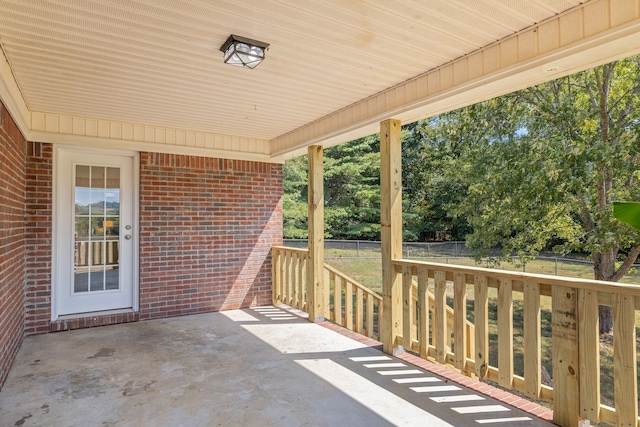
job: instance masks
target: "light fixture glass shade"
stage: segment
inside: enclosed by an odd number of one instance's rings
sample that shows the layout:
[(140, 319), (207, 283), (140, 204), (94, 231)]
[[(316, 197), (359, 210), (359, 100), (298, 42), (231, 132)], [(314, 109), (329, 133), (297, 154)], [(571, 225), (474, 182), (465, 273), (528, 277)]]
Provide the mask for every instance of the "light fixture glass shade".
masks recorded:
[(224, 62), (231, 65), (246, 67), (252, 69), (259, 65), (265, 57), (265, 52), (269, 45), (265, 43), (250, 39), (234, 35), (231, 35), (225, 42), (220, 49), (223, 53)]

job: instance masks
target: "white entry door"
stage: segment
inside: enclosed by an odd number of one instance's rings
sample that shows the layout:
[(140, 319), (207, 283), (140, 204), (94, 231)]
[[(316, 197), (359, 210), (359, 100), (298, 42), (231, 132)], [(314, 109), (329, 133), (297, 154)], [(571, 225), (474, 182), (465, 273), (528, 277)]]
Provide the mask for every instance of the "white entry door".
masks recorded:
[(58, 153), (56, 195), (56, 253), (55, 278), (57, 315), (62, 315), (130, 308), (134, 308), (134, 276), (136, 228), (134, 201), (134, 156), (91, 154), (60, 149)]

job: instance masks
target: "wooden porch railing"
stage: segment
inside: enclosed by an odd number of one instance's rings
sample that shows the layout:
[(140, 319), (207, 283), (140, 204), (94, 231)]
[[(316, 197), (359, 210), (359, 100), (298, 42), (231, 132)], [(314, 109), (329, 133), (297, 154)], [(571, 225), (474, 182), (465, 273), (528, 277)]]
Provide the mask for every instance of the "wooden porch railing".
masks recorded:
[[(502, 387), (519, 391), (532, 398), (553, 402), (555, 422), (561, 425), (575, 425), (574, 413), (594, 422), (604, 422), (620, 426), (639, 426), (638, 411), (637, 366), (635, 319), (636, 310), (640, 309), (640, 286), (449, 265), (402, 259), (393, 262), (403, 279), (403, 333), (396, 340), (424, 357), (430, 357), (441, 363), (453, 365), (457, 369), (497, 382)], [(600, 404), (600, 346), (598, 326), (598, 305), (613, 306), (614, 328), (614, 370), (615, 408)], [(553, 388), (541, 384), (541, 333), (540, 296), (551, 296), (552, 312), (552, 348)], [(513, 320), (513, 296), (518, 293), (523, 297), (524, 338), (523, 342), (524, 376), (514, 375)], [(497, 289), (497, 367), (489, 362), (488, 305), (488, 288)], [(467, 291), (472, 289), (474, 298), (475, 351), (469, 352), (467, 320)], [(453, 294), (453, 344), (448, 346), (446, 338), (450, 332), (447, 320), (447, 294)], [(425, 302), (429, 286), (434, 286), (435, 304), (431, 328)], [(411, 293), (411, 282), (415, 276), (418, 284), (418, 304), (405, 304)], [(412, 329), (413, 318), (419, 319), (416, 331)]]
[[(382, 297), (376, 293), (345, 274), (325, 263), (324, 267), (325, 281), (325, 286), (329, 286), (331, 297), (329, 302), (332, 321), (358, 333), (379, 340), (379, 321), (382, 311)], [(308, 250), (285, 247), (273, 247), (273, 299), (304, 311), (306, 311), (306, 285), (308, 258)], [(453, 327), (455, 318), (453, 309), (447, 306), (445, 317), (448, 330), (445, 340), (447, 346), (451, 347)], [(472, 322), (466, 321), (465, 325), (467, 341), (467, 357), (472, 357), (474, 350), (474, 326)], [(411, 285), (412, 289), (412, 303), (418, 314), (418, 303), (419, 295), (417, 282), (413, 281)], [(427, 292), (429, 311), (433, 314), (435, 307), (435, 299), (433, 293)], [(412, 320), (412, 336), (416, 336), (418, 317)], [(432, 323), (432, 335), (435, 334), (435, 323)]]
[[(330, 300), (331, 320), (349, 329), (379, 340), (378, 321), (382, 307), (382, 298), (374, 292), (325, 263), (324, 267), (325, 286), (329, 286), (332, 291)], [(273, 303), (281, 302), (307, 312), (307, 270), (309, 259), (308, 250), (284, 247), (273, 247), (272, 252), (273, 274)]]
[(102, 265), (106, 264), (111, 265), (118, 264), (119, 258), (119, 240), (110, 240), (108, 241), (76, 241), (74, 251), (74, 264), (77, 268), (79, 266)]
[(360, 334), (379, 340), (379, 319), (382, 314), (382, 299), (379, 295), (325, 263), (324, 267), (325, 275), (325, 286), (330, 286), (331, 293), (330, 306), (332, 321)]
[[(637, 362), (635, 316), (640, 307), (640, 286), (497, 270), (401, 259), (392, 261), (397, 272), (402, 274), (402, 335), (396, 337), (396, 344), (440, 363), (447, 364), (462, 372), (495, 382), (505, 388), (520, 391), (530, 398), (554, 403), (554, 422), (562, 425), (575, 425), (575, 414), (595, 422), (604, 422), (619, 426), (640, 426), (638, 411)], [(349, 329), (379, 340), (383, 314), (381, 297), (334, 268), (325, 264), (325, 286), (331, 287), (331, 320)], [(273, 251), (273, 303), (281, 302), (306, 311), (306, 271), (309, 253), (303, 249), (275, 247)], [(600, 340), (598, 328), (598, 305), (612, 305), (614, 320), (614, 370), (615, 408), (600, 403)], [(552, 353), (553, 387), (542, 384), (541, 331), (541, 296), (551, 298), (552, 322)], [(514, 294), (523, 300), (523, 375), (514, 374)], [(495, 289), (497, 304), (497, 344), (489, 341), (489, 289)], [(473, 323), (467, 319), (467, 292), (473, 294)], [(490, 350), (497, 354), (497, 363), (489, 358)], [(447, 297), (454, 302), (451, 308), (447, 303)]]
[(273, 293), (272, 298), (274, 303), (280, 302), (303, 311), (307, 311), (307, 301), (306, 297), (307, 281), (307, 276), (308, 250), (284, 247), (272, 247), (272, 263)]

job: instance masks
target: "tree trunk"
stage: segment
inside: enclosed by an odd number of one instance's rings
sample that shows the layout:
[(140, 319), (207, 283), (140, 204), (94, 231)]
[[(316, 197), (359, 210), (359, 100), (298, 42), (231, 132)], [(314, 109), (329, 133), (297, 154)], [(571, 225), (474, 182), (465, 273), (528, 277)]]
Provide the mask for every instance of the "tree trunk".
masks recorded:
[[(615, 254), (613, 250), (610, 250), (603, 253), (594, 253), (593, 255), (595, 280), (599, 280), (609, 281), (613, 278), (615, 271)], [(602, 334), (610, 333), (613, 329), (613, 323), (612, 306), (604, 306), (600, 305), (598, 313), (599, 319), (599, 333)]]
[(604, 306), (600, 305), (599, 308), (599, 331), (600, 335), (611, 332), (613, 328), (613, 324), (612, 307), (610, 306)]

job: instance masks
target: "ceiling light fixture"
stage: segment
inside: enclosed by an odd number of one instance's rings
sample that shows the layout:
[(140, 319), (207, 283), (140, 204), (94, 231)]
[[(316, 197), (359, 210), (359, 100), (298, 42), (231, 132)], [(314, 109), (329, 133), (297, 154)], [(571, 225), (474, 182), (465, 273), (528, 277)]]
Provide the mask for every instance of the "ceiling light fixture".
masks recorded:
[(265, 52), (269, 45), (269, 44), (247, 38), (234, 35), (230, 35), (220, 49), (223, 53), (224, 62), (231, 65), (246, 67), (253, 69), (263, 61), (265, 57)]

